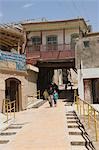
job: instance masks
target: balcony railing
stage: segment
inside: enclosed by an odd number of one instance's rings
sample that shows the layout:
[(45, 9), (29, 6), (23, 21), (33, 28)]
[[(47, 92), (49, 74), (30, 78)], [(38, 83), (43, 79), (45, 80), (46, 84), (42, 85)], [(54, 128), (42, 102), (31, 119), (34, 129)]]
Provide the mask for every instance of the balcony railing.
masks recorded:
[(27, 47), (26, 51), (27, 63), (30, 64), (36, 64), (38, 60), (48, 61), (51, 60), (63, 60), (73, 58), (75, 58), (75, 50), (73, 50), (71, 49), (71, 45), (69, 44), (62, 44), (58, 45), (41, 45), (40, 44), (39, 49), (38, 51), (38, 47), (34, 49), (34, 47), (30, 46), (31, 47)]
[(36, 45), (28, 46), (27, 48), (27, 52), (32, 53), (34, 51), (59, 51), (72, 50), (71, 45), (69, 44), (56, 44), (58, 45), (54, 44), (55, 45), (48, 44), (50, 45)]
[(5, 69), (3, 68), (7, 69), (20, 70), (25, 71), (26, 69), (26, 56), (25, 55), (21, 55), (14, 53), (9, 52), (5, 52), (0, 50), (0, 68)]

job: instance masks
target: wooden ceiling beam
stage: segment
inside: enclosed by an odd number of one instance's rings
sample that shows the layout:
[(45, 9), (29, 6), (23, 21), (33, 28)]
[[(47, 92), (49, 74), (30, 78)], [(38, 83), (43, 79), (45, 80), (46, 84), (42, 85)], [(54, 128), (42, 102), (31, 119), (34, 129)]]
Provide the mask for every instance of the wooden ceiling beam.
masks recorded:
[(13, 46), (10, 45), (12, 44), (7, 43), (4, 41), (0, 41), (0, 46), (3, 46), (8, 48)]
[(9, 36), (8, 36), (5, 34), (0, 33), (0, 38), (5, 38), (9, 40), (13, 40), (11, 41), (15, 42), (19, 43), (17, 42), (21, 39), (18, 38), (16, 38)]
[(5, 33), (9, 34), (13, 36), (19, 37), (19, 38), (23, 37), (23, 33), (20, 32), (15, 29), (9, 28), (2, 28), (1, 26), (0, 31), (0, 33)]
[(12, 44), (12, 42), (7, 40), (3, 38), (4, 39), (0, 39), (0, 46), (3, 42), (4, 43), (7, 45), (11, 46), (11, 47), (15, 46), (13, 42)]

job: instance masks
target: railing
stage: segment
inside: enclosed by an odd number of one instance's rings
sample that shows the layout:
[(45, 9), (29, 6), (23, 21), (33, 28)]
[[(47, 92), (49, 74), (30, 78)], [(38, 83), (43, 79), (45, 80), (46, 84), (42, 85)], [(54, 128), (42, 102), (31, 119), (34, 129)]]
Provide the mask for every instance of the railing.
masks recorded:
[(83, 122), (84, 124), (86, 120), (87, 121), (88, 127), (89, 128), (93, 127), (92, 126), (92, 119), (94, 122), (94, 128), (96, 141), (98, 141), (99, 139), (99, 111), (95, 109), (92, 105), (85, 101), (80, 99), (76, 94), (76, 91), (75, 93), (74, 99), (75, 103), (75, 111), (80, 115), (78, 116), (83, 117)]
[(34, 51), (55, 51), (53, 50), (57, 51), (55, 50), (60, 51), (72, 50), (71, 45), (69, 44), (56, 44), (52, 45), (51, 44), (47, 45), (37, 45), (27, 46), (27, 48), (26, 52), (32, 53)]
[(8, 124), (8, 120), (12, 118), (11, 117), (12, 112), (13, 112), (13, 116), (12, 116), (15, 120), (15, 113), (16, 105), (15, 107), (16, 101), (11, 101), (8, 99), (4, 99), (4, 104), (3, 109), (4, 107), (4, 113), (6, 114), (7, 118), (7, 122)]
[(35, 65), (39, 59), (41, 62), (41, 60), (45, 61), (52, 60), (60, 60), (58, 59), (62, 60), (72, 58), (74, 59), (75, 57), (75, 50), (73, 49), (72, 51), (71, 46), (70, 44), (61, 44), (59, 45), (42, 45), (40, 46), (40, 50), (37, 49), (39, 48), (35, 49), (31, 49), (35, 47), (27, 47), (26, 50), (26, 54), (27, 64), (33, 64)]
[(69, 44), (62, 44), (52, 45), (48, 44), (50, 45), (41, 45), (41, 49), (39, 50), (44, 51), (51, 51), (55, 50), (60, 51), (71, 50), (71, 45)]

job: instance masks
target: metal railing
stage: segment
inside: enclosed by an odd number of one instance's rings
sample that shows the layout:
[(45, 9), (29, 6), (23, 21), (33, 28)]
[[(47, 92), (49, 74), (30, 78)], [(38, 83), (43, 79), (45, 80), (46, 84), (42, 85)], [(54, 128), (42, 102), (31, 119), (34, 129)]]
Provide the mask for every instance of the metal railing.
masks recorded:
[(94, 123), (95, 138), (97, 142), (98, 140), (99, 142), (99, 111), (97, 110), (90, 104), (84, 100), (82, 100), (79, 98), (80, 97), (76, 95), (76, 91), (74, 94), (75, 111), (79, 114), (80, 117), (83, 116), (83, 122), (84, 124), (86, 120), (87, 121), (88, 127), (89, 128), (93, 127), (91, 125), (92, 119)]
[(7, 124), (8, 122), (8, 121), (11, 117), (12, 112), (13, 114), (13, 116), (12, 116), (15, 120), (15, 116), (16, 104), (15, 106), (16, 102), (15, 100), (13, 101), (8, 100), (10, 99), (4, 99), (4, 107), (3, 105), (4, 110), (4, 114), (6, 114), (7, 118)]

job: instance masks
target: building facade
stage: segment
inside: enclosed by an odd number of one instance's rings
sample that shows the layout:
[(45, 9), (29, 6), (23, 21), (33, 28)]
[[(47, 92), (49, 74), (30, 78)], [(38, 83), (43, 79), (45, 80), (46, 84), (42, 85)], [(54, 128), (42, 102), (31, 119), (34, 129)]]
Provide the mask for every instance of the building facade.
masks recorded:
[[(64, 76), (63, 78), (63, 74), (64, 74), (68, 75), (65, 73), (67, 72), (63, 73), (63, 70), (62, 68), (65, 68), (65, 70), (72, 68), (75, 68), (75, 40), (78, 36), (79, 38), (79, 30), (82, 30), (82, 32), (87, 32), (87, 26), (85, 21), (81, 18), (82, 19), (76, 19), (60, 21), (55, 21), (35, 22), (27, 22), (22, 24), (23, 28), (26, 33), (27, 37), (26, 53), (27, 59), (27, 64), (35, 65), (36, 66), (40, 69), (38, 81), (38, 88), (41, 89), (45, 89), (49, 82), (51, 82), (51, 80), (54, 80), (58, 85), (62, 85), (63, 83), (63, 79), (66, 83)], [(46, 78), (45, 79), (45, 82), (43, 82), (42, 77)]]
[(85, 100), (90, 103), (98, 103), (99, 105), (99, 33), (90, 33), (85, 36), (86, 37), (81, 38), (77, 41), (76, 50), (75, 57), (76, 55), (76, 65), (78, 72), (78, 89), (79, 95), (81, 99)]
[[(11, 101), (16, 101), (16, 111), (20, 111), (21, 110), (26, 109), (27, 104), (29, 95), (33, 95), (33, 92), (37, 93), (36, 82), (37, 82), (36, 79), (37, 78), (35, 74), (39, 71), (32, 68), (32, 69), (27, 67), (26, 64), (26, 57), (24, 49), (25, 42), (24, 35), (23, 31), (21, 31), (18, 29), (14, 28), (10, 26), (4, 27), (6, 26), (0, 26), (0, 112), (2, 112), (3, 111), (4, 101), (5, 100), (9, 99)], [(28, 86), (33, 89), (32, 91), (28, 92)]]

